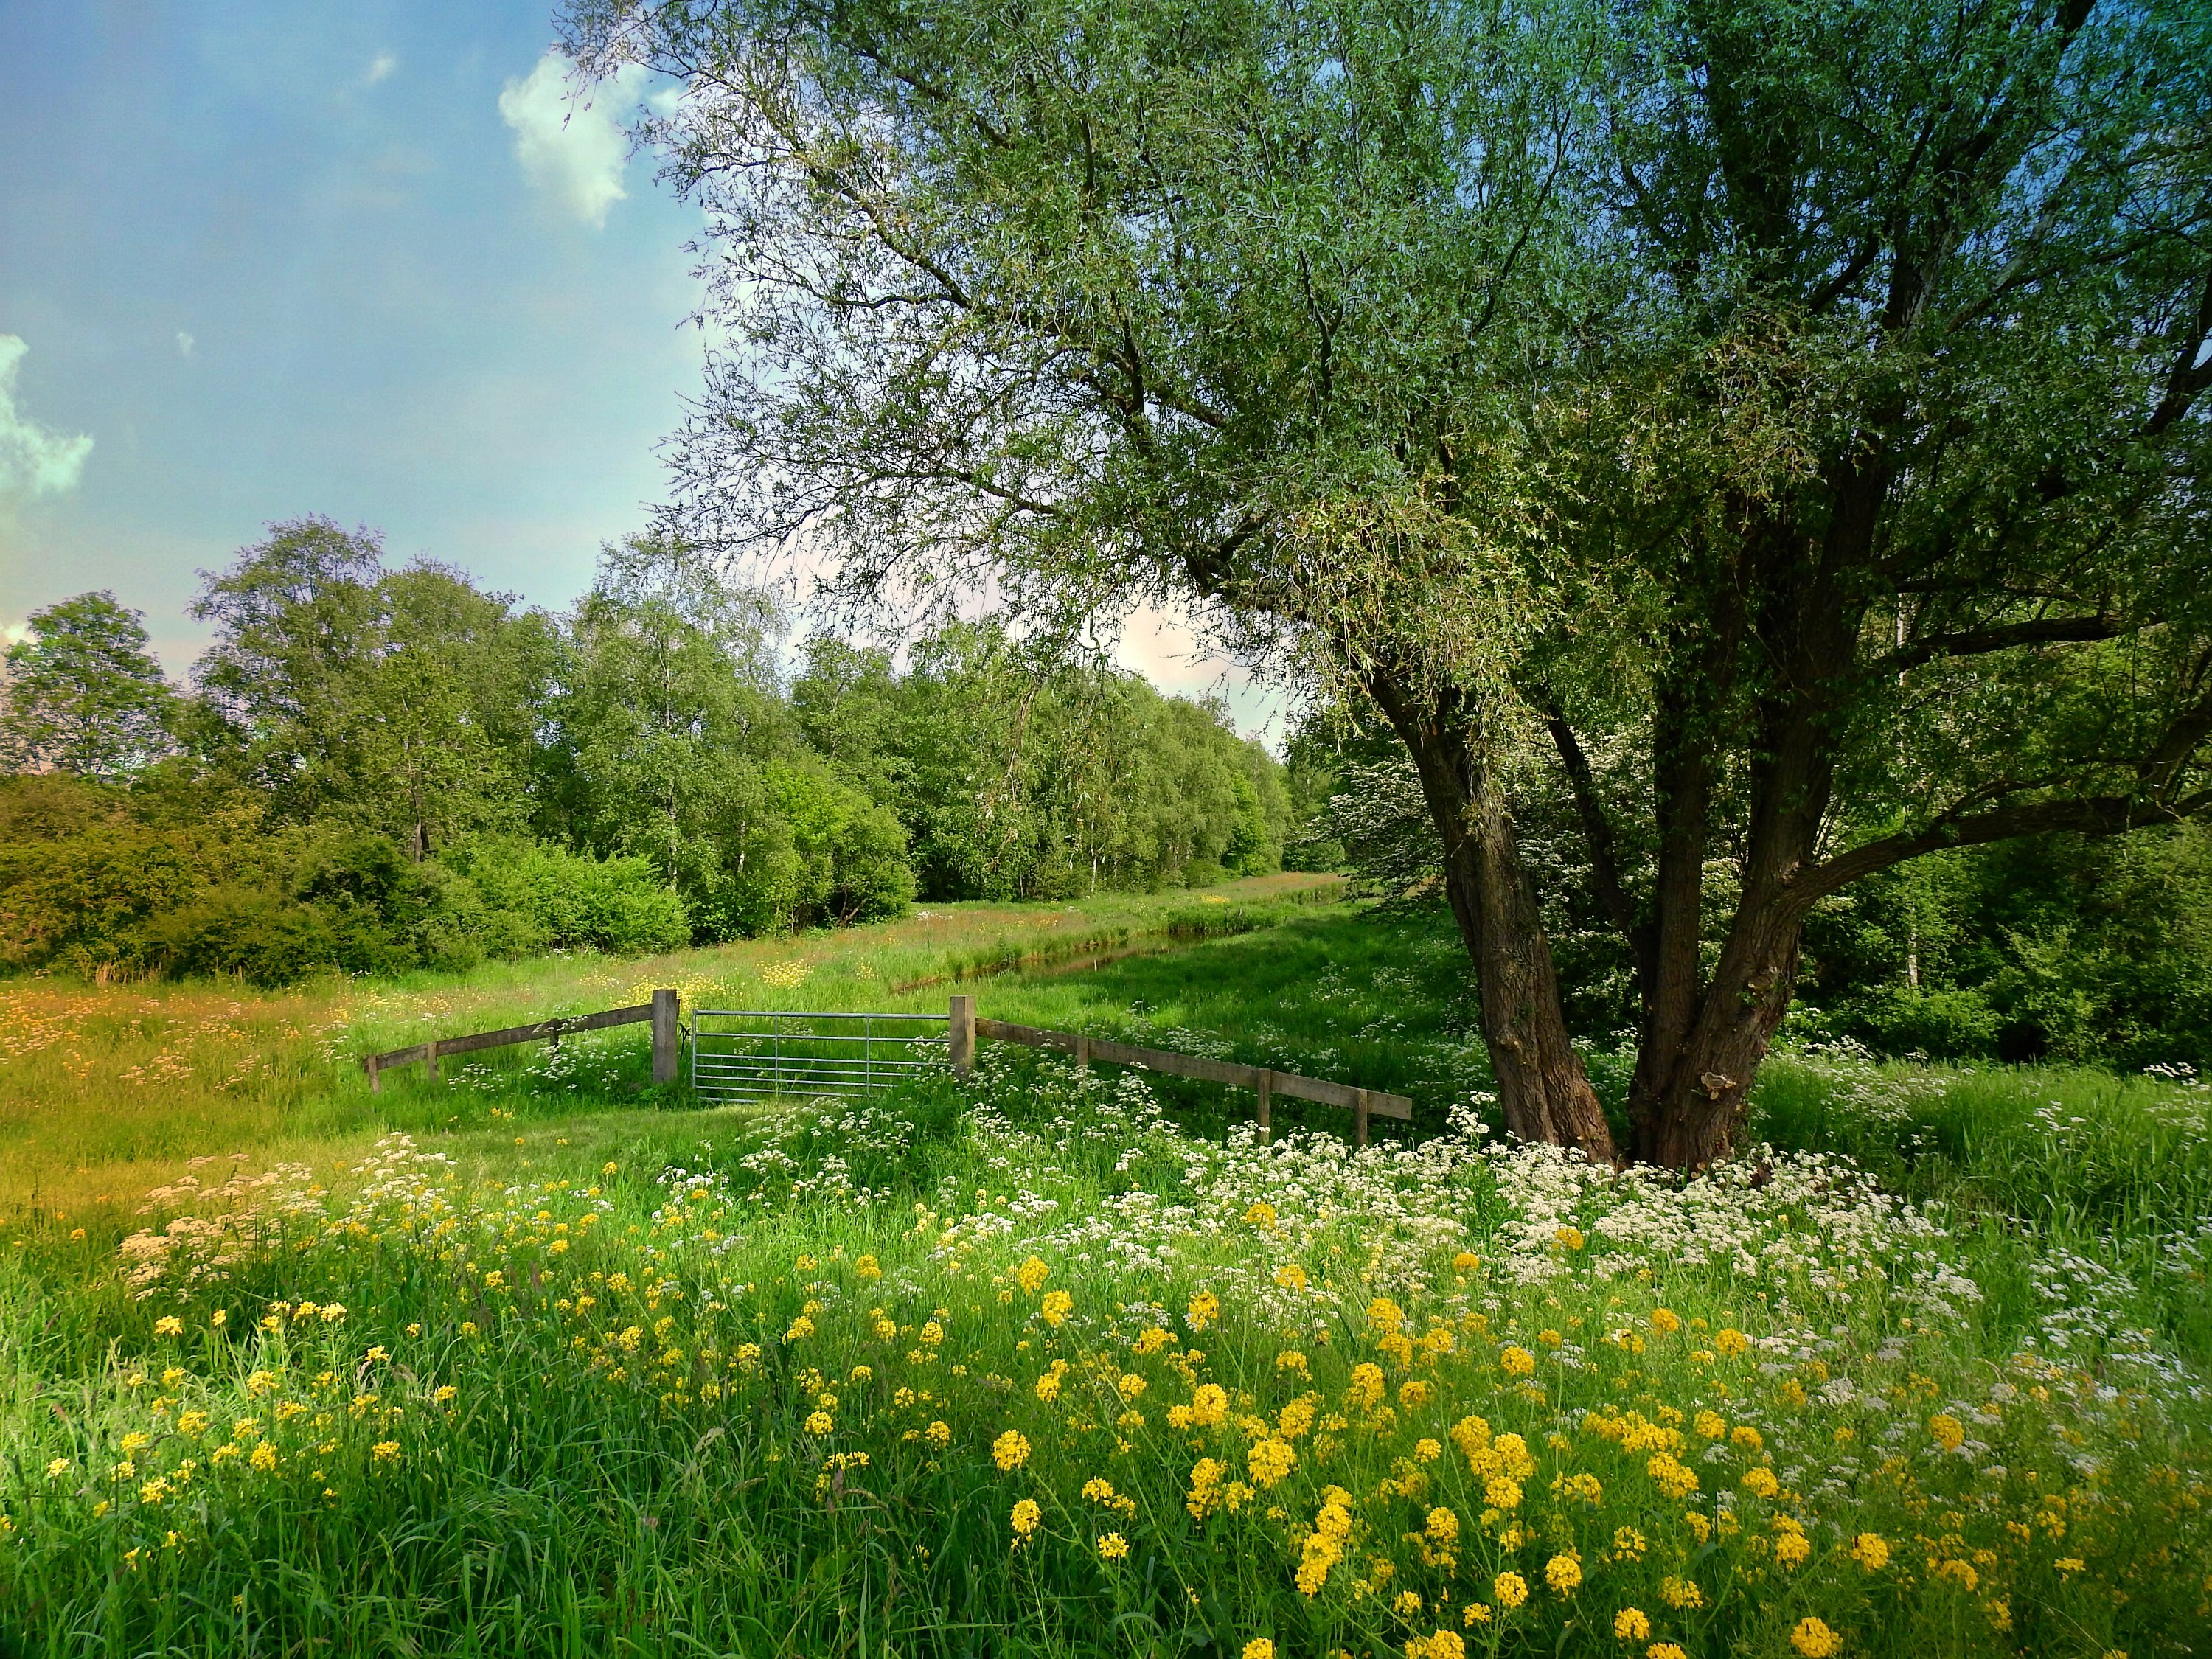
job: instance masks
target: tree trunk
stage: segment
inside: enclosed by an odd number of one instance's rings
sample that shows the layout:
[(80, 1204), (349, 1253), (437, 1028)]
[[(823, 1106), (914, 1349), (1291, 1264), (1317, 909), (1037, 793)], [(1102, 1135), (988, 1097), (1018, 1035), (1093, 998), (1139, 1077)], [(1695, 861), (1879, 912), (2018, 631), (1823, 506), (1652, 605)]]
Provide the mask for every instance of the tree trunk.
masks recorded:
[(1637, 1159), (1677, 1169), (1702, 1170), (1732, 1154), (1747, 1115), (1749, 1087), (1790, 1004), (1799, 957), (1802, 917), (1778, 902), (1741, 912), (1723, 949), (1722, 958), (1685, 1032), (1648, 1032), (1631, 1099)]
[(1509, 1131), (1523, 1139), (1575, 1146), (1596, 1161), (1617, 1161), (1609, 1126), (1568, 1035), (1553, 956), (1530, 882), (1519, 860), (1508, 802), (1475, 734), (1458, 709), (1421, 699), (1378, 672), (1368, 690), (1409, 750), (1443, 843), (1449, 901), (1477, 974), (1481, 1025), (1498, 1084), (1500, 1105)]

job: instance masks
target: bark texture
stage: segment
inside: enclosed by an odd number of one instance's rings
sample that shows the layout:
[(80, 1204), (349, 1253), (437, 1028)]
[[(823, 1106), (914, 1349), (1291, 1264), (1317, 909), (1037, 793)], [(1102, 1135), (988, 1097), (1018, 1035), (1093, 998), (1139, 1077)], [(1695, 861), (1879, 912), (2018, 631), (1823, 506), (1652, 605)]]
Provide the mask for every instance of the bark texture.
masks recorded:
[(1484, 755), (1481, 736), (1455, 698), (1423, 696), (1382, 673), (1369, 679), (1368, 689), (1413, 757), (1429, 811), (1442, 841), (1448, 900), (1478, 975), (1481, 1030), (1490, 1053), (1507, 1128), (1521, 1139), (1577, 1147), (1595, 1160), (1615, 1163), (1619, 1156), (1609, 1125), (1567, 1031), (1553, 957), (1532, 884), (1519, 859), (1506, 795)]

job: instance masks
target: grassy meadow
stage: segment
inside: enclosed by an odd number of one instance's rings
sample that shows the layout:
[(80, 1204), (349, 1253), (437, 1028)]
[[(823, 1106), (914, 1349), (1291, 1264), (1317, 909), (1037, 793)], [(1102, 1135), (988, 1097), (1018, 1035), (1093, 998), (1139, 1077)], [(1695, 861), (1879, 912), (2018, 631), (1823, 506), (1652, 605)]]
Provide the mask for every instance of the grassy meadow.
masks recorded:
[[(2187, 1079), (1929, 1068), (1832, 1050), (1778, 1056), (1761, 1081), (1759, 1158), (1686, 1183), (1498, 1143), (1453, 941), (1436, 926), (1300, 902), (1291, 880), (1057, 909), (956, 907), (893, 926), (636, 963), (587, 959), (261, 999), (195, 988), (9, 988), (0, 1295), (0, 1654), (1233, 1655), (1237, 1659), (1468, 1656), (2178, 1655), (2212, 1650), (2212, 1414), (2204, 1397), (2212, 1095)], [(1322, 1108), (1260, 1144), (1244, 1097), (987, 1044), (974, 1078), (939, 1074), (874, 1101), (692, 1112), (649, 1090), (636, 1030), (395, 1074), (369, 1097), (359, 1053), (680, 985), (692, 1001), (829, 1008), (939, 1006), (955, 976), (1026, 959), (1027, 969), (969, 980), (988, 1014), (1289, 1066), (1414, 1095), (1417, 1125), (1354, 1155)], [(1594, 1052), (1593, 1073), (1617, 1097), (1622, 1057)]]
[(554, 1063), (540, 1045), (488, 1053), (465, 1069), (447, 1062), (447, 1080), (465, 1078), (459, 1091), (428, 1085), (421, 1067), (387, 1075), (381, 1096), (369, 1093), (359, 1058), (424, 1040), (642, 1000), (656, 985), (678, 986), (687, 1006), (938, 1011), (968, 977), (1025, 961), (1042, 964), (1247, 927), (1295, 913), (1334, 893), (1334, 878), (1287, 875), (1240, 880), (1202, 893), (1111, 894), (1065, 905), (959, 903), (926, 908), (897, 922), (629, 960), (587, 955), (488, 965), (463, 977), (430, 974), (375, 981), (325, 981), (280, 994), (198, 983), (95, 987), (55, 978), (0, 981), (0, 1222), (35, 1212), (112, 1231), (143, 1190), (193, 1172), (192, 1160), (246, 1153), (257, 1163), (358, 1150), (386, 1130), (470, 1132), (520, 1115), (559, 1115), (579, 1103), (629, 1104), (650, 1076), (643, 1032), (635, 1028), (567, 1045), (571, 1064)]

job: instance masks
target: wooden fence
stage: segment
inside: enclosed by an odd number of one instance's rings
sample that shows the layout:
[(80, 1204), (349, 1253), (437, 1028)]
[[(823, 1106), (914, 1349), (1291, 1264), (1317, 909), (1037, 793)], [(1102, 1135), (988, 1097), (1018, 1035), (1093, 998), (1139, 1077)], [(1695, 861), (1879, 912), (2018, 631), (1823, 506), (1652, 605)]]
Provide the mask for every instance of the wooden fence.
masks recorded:
[(1271, 1101), (1276, 1094), (1350, 1109), (1354, 1114), (1354, 1145), (1365, 1146), (1371, 1116), (1407, 1121), (1413, 1114), (1409, 1097), (1275, 1070), (1140, 1047), (976, 1017), (973, 996), (951, 997), (949, 1048), (954, 1070), (964, 1073), (972, 1068), (978, 1037), (1065, 1052), (1085, 1067), (1093, 1061), (1131, 1066), (1255, 1090), (1258, 1096), (1257, 1121), (1264, 1137), (1271, 1133)]
[[(1085, 1067), (1095, 1060), (1254, 1090), (1258, 1097), (1257, 1118), (1263, 1137), (1271, 1133), (1271, 1103), (1279, 1095), (1348, 1109), (1353, 1114), (1355, 1145), (1366, 1145), (1371, 1117), (1411, 1120), (1413, 1102), (1406, 1097), (1294, 1073), (976, 1017), (973, 995), (951, 997), (947, 1048), (954, 1070), (963, 1074), (972, 1070), (978, 1037), (1066, 1053)], [(384, 1070), (421, 1061), (434, 1078), (441, 1058), (530, 1042), (557, 1042), (562, 1036), (649, 1021), (653, 1028), (653, 1080), (657, 1084), (674, 1083), (679, 1079), (682, 1034), (678, 992), (657, 988), (646, 1004), (544, 1020), (532, 1024), (443, 1038), (365, 1057), (364, 1063), (372, 1091), (380, 1091)]]
[(432, 1040), (411, 1047), (367, 1056), (364, 1062), (372, 1091), (380, 1092), (380, 1074), (385, 1069), (422, 1060), (434, 1078), (442, 1057), (536, 1041), (557, 1042), (562, 1036), (649, 1021), (653, 1027), (653, 1080), (657, 1084), (674, 1083), (679, 1077), (680, 1033), (678, 997), (675, 989), (655, 989), (648, 1003), (575, 1016), (556, 1018), (522, 1026)]

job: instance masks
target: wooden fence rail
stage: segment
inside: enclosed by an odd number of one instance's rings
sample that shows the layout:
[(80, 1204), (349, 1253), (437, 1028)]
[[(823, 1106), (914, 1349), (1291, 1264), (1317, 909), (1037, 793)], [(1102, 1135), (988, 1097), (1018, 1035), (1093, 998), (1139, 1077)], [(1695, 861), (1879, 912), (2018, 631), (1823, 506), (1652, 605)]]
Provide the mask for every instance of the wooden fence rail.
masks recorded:
[(434, 1078), (441, 1057), (537, 1041), (557, 1042), (562, 1036), (649, 1021), (653, 1027), (653, 1080), (659, 1085), (678, 1080), (680, 1041), (678, 994), (674, 989), (654, 989), (650, 1002), (580, 1015), (555, 1018), (526, 1025), (444, 1038), (365, 1057), (364, 1063), (372, 1091), (380, 1092), (380, 1073), (387, 1068), (419, 1061), (426, 1062)]
[(1370, 1116), (1410, 1121), (1413, 1103), (1409, 1097), (1272, 1069), (1129, 1045), (1079, 1034), (1051, 1030), (977, 1017), (972, 995), (951, 998), (949, 1050), (955, 1070), (964, 1073), (972, 1067), (975, 1040), (980, 1037), (1067, 1053), (1082, 1066), (1093, 1062), (1121, 1065), (1255, 1090), (1258, 1097), (1257, 1121), (1264, 1136), (1270, 1133), (1271, 1097), (1280, 1095), (1349, 1109), (1354, 1113), (1354, 1145), (1365, 1146)]

